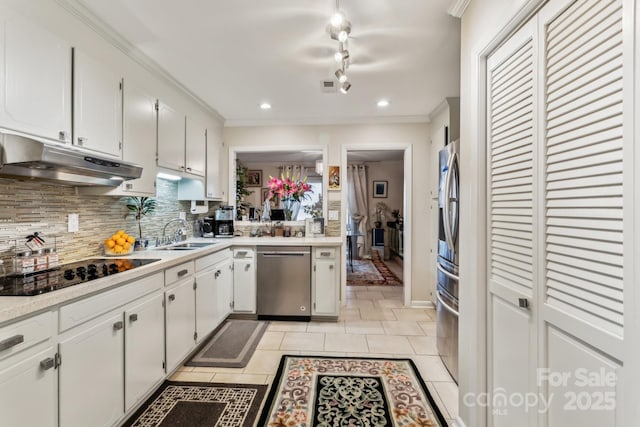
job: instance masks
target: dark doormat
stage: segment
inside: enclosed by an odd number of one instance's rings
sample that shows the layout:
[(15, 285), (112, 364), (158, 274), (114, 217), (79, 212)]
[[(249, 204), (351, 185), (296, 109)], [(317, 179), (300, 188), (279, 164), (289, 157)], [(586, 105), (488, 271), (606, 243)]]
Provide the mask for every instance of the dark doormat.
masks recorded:
[(409, 359), (377, 358), (361, 358), (283, 355), (257, 426), (356, 426), (401, 426), (446, 427), (447, 423), (428, 390), (414, 363)]
[(268, 325), (268, 322), (251, 320), (237, 320), (227, 320), (223, 325), (196, 353), (185, 365), (190, 366), (219, 367), (240, 368), (246, 366), (249, 361)]
[(165, 381), (155, 393), (143, 404), (141, 408), (124, 423), (122, 427), (207, 427), (214, 426), (237, 427), (253, 427), (256, 418), (267, 389), (266, 385), (229, 384)]

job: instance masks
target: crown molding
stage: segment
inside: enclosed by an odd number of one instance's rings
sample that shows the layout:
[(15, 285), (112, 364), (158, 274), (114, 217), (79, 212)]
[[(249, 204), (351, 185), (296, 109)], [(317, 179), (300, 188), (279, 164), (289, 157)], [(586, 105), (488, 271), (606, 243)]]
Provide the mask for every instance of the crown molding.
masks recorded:
[(405, 124), (420, 123), (425, 124), (430, 123), (430, 117), (427, 115), (417, 115), (413, 116), (382, 116), (360, 117), (328, 118), (310, 118), (288, 119), (228, 119), (225, 123), (225, 127), (247, 127), (270, 126), (325, 126), (332, 125), (387, 124)]
[(184, 93), (205, 110), (214, 116), (224, 124), (225, 119), (218, 111), (197, 95), (185, 86), (159, 64), (123, 37), (84, 5), (77, 0), (56, 0), (62, 7), (85, 24), (109, 43), (117, 48), (145, 69), (166, 83), (173, 86)]
[(450, 15), (455, 17), (460, 19), (463, 15), (465, 11), (471, 0), (454, 0), (447, 11)]

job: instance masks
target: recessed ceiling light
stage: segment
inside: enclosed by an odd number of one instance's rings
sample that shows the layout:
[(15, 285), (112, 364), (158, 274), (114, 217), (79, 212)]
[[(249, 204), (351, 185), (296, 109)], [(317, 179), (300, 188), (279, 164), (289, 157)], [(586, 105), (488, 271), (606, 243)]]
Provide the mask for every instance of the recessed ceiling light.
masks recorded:
[(377, 102), (377, 106), (383, 108), (389, 106), (390, 102), (389, 101), (385, 99), (382, 99)]
[(264, 110), (268, 110), (272, 108), (271, 104), (267, 103), (268, 102), (264, 102), (260, 104), (260, 108)]

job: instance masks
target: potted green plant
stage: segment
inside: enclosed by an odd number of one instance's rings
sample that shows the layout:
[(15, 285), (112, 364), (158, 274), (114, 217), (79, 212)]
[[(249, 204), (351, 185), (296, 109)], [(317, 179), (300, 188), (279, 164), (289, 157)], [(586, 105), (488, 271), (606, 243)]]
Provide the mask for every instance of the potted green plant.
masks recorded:
[(140, 250), (147, 246), (144, 244), (141, 223), (142, 218), (154, 212), (157, 206), (157, 202), (155, 199), (148, 197), (142, 197), (134, 196), (129, 198), (126, 208), (130, 211), (125, 217), (133, 214), (138, 224), (139, 237), (136, 241), (134, 246), (136, 250)]

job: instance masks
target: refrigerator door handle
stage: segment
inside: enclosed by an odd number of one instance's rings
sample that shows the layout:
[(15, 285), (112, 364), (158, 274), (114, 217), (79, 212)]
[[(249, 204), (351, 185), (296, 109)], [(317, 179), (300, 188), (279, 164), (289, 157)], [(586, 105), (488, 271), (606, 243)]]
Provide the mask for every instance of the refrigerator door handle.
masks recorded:
[(445, 275), (451, 279), (458, 281), (459, 281), (459, 276), (457, 276), (451, 273), (442, 267), (441, 264), (437, 263), (436, 262), (437, 270), (441, 272)]
[(445, 309), (456, 316), (457, 317), (459, 317), (459, 312), (454, 309), (447, 304), (441, 296), (441, 295), (440, 291), (437, 291), (437, 294), (436, 294), (438, 302), (440, 302)]
[(453, 152), (449, 160), (447, 167), (447, 172), (445, 178), (444, 192), (443, 219), (443, 225), (446, 243), (450, 250), (454, 251), (454, 245), (450, 220), (450, 210), (449, 212), (450, 202), (449, 197), (451, 180), (453, 169), (452, 171), (453, 164), (456, 154), (457, 153)]

